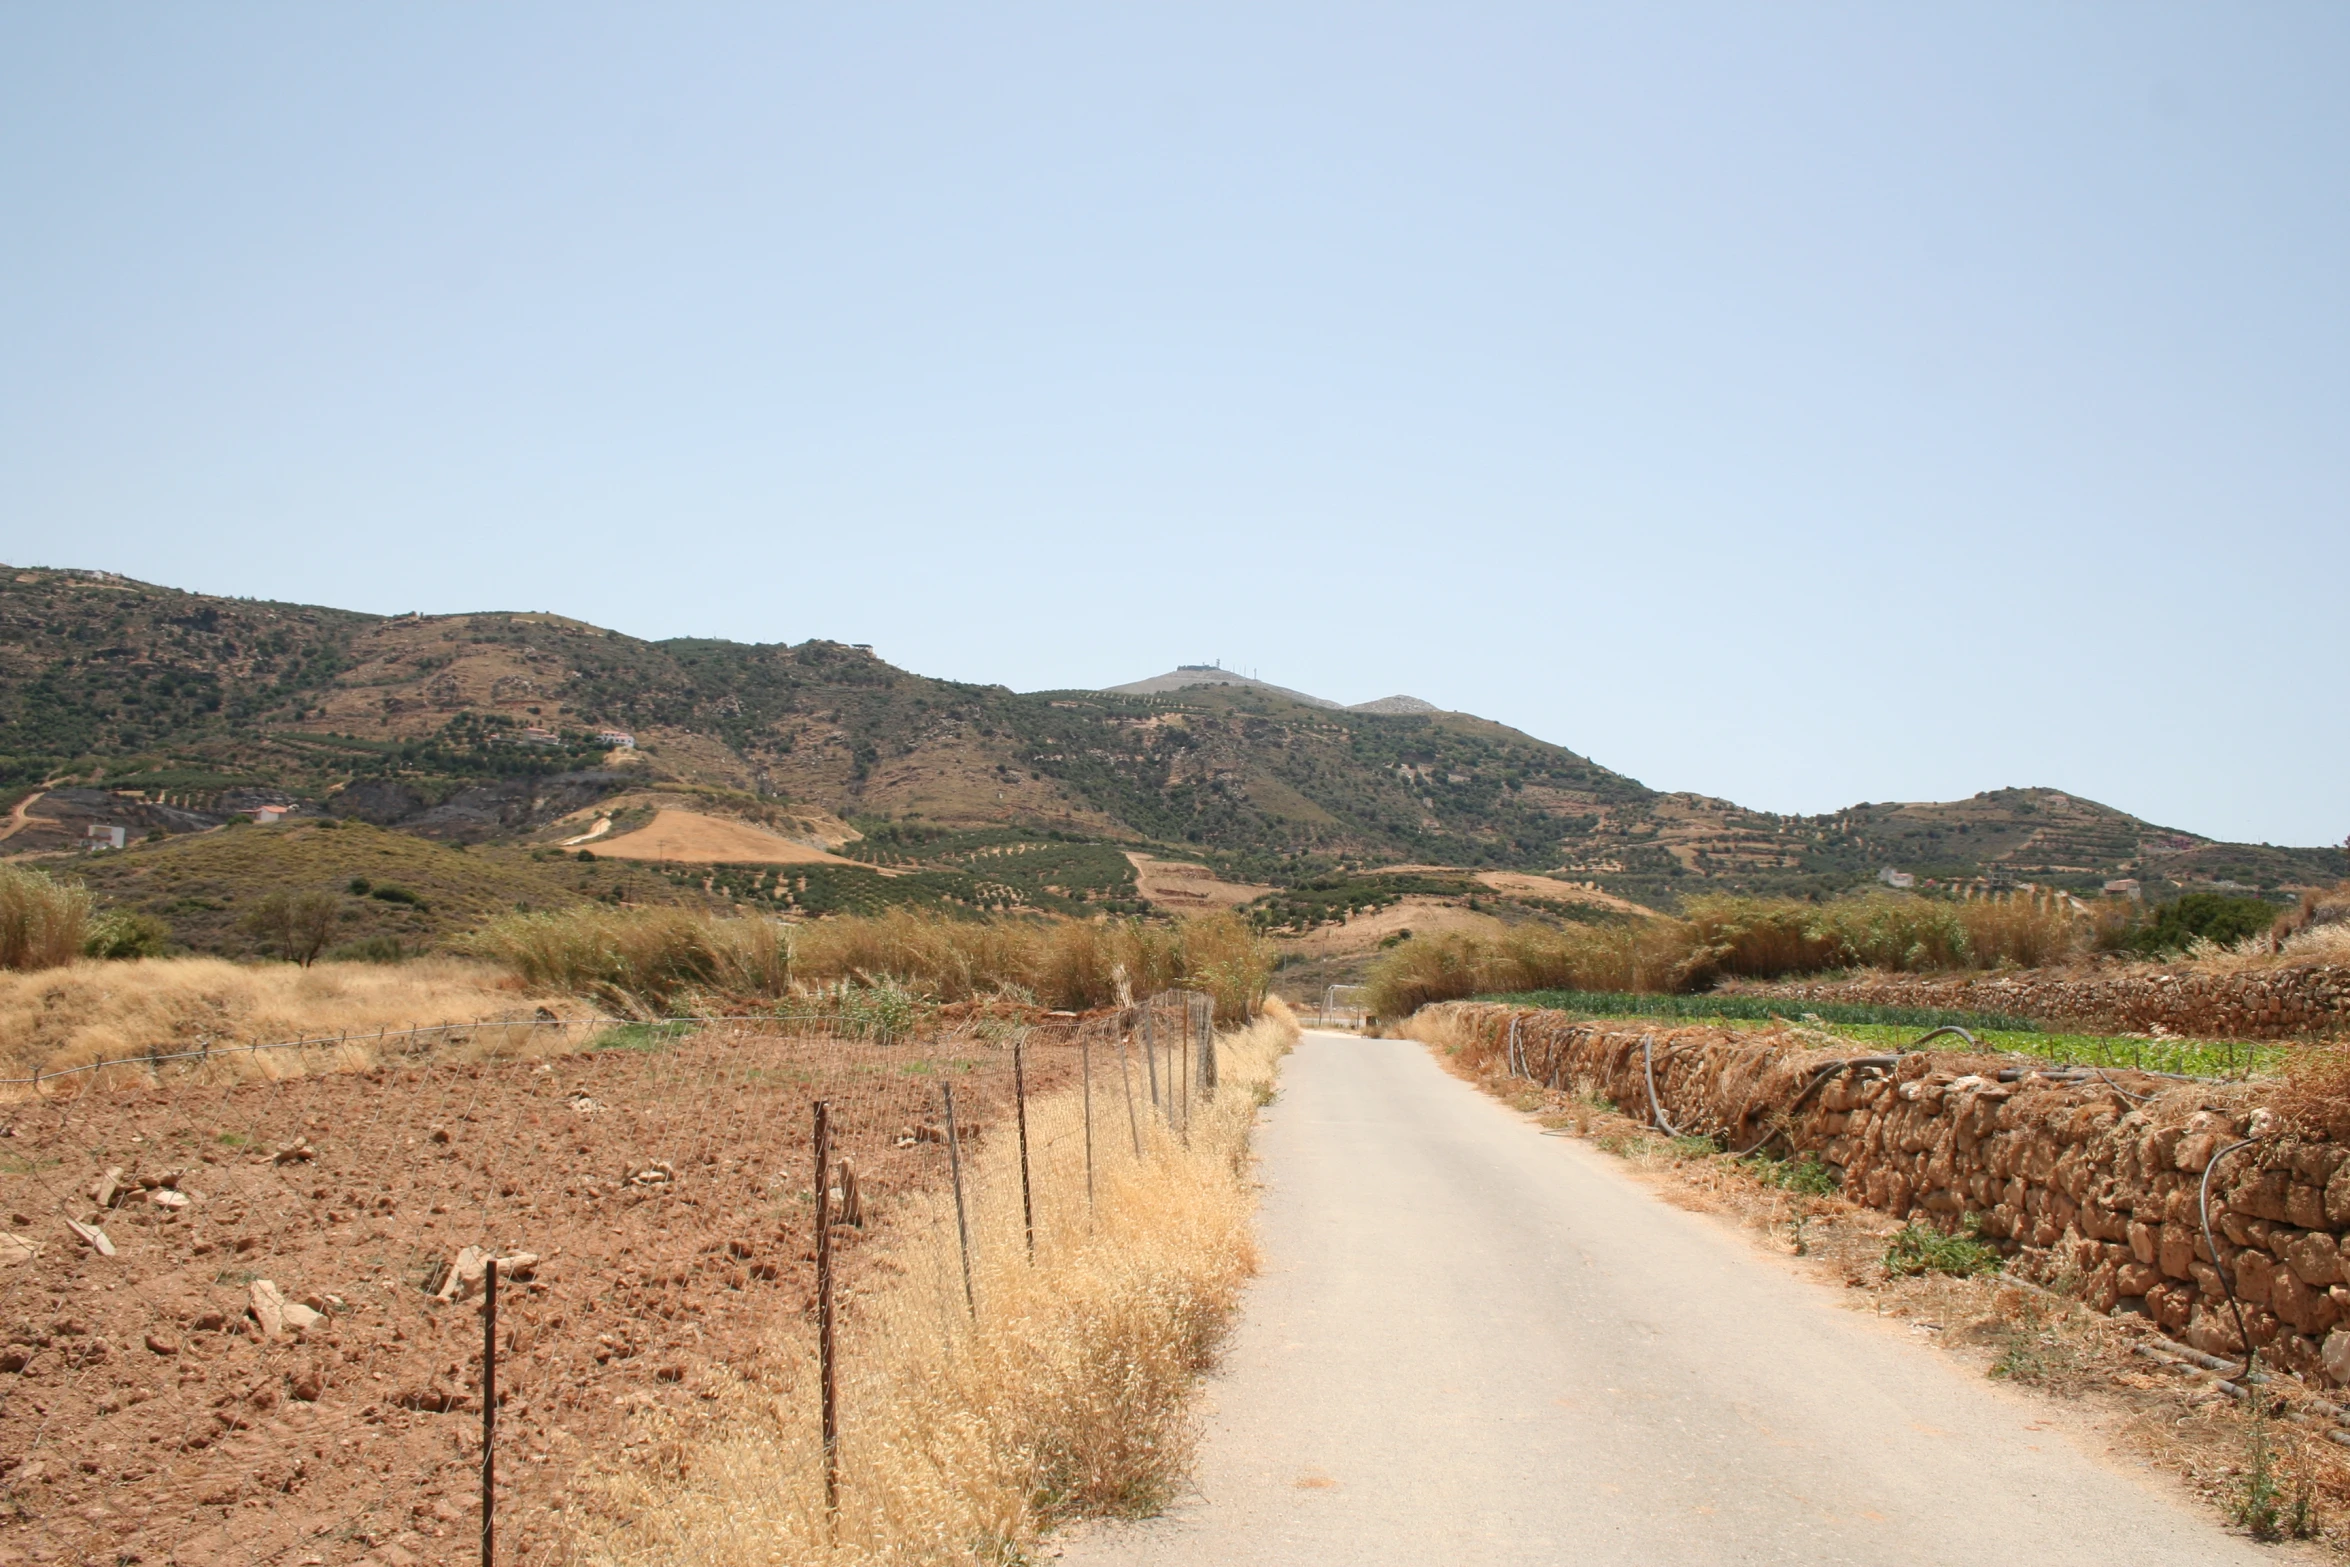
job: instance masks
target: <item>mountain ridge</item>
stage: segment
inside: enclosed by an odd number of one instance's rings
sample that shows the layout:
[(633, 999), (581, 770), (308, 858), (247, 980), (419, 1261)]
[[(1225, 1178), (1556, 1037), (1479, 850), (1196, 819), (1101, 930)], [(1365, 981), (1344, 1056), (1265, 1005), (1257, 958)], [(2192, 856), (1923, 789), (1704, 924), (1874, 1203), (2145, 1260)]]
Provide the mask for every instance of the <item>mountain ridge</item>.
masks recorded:
[[(2088, 892), (2121, 875), (2162, 888), (2245, 886), (2276, 893), (2350, 874), (2340, 851), (2224, 844), (2050, 789), (1988, 790), (1965, 801), (1860, 805), (1810, 818), (1758, 812), (1703, 795), (1661, 792), (1503, 723), (1389, 698), (1348, 708), (1209, 667), (1170, 672), (1216, 677), (1156, 690), (1030, 692), (916, 676), (848, 643), (746, 644), (699, 637), (648, 642), (549, 613), (390, 616), (195, 594), (102, 574), (3, 567), (0, 586), (0, 806), (57, 777), (147, 813), (165, 836), (197, 824), (162, 817), (199, 798), (216, 814), (237, 790), (457, 842), (510, 838), (607, 794), (664, 783), (723, 792), (765, 810), (799, 802), (847, 820), (924, 832), (1005, 831), (1177, 849), (1269, 886), (1400, 862), (1555, 873), (1655, 907), (1704, 890), (1832, 894), (1896, 869), (1928, 881), (2051, 884)], [(71, 822), (57, 819), (0, 850), (58, 853)], [(633, 748), (598, 741), (602, 730), (627, 731)]]

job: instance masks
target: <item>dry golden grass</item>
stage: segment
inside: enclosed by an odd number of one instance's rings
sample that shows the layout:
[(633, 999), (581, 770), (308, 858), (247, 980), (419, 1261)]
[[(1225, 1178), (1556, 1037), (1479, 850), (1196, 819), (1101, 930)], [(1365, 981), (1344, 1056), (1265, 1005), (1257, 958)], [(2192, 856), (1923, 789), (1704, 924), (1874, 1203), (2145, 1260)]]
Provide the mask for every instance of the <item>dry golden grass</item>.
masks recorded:
[(71, 963), (79, 954), (93, 917), (93, 900), (79, 885), (59, 881), (43, 872), (25, 867), (0, 864), (0, 970), (39, 970)]
[[(1009, 1563), (1026, 1559), (1039, 1533), (1071, 1517), (1149, 1513), (1168, 1502), (1186, 1474), (1194, 1442), (1187, 1395), (1212, 1358), (1253, 1265), (1247, 1135), (1297, 1025), (1276, 999), (1255, 1026), (1223, 1038), (1223, 1088), (1211, 1103), (1195, 1104), (1187, 1142), (1163, 1126), (1147, 1130), (1145, 1157), (1133, 1158), (1123, 1122), (1096, 1094), (1097, 1206), (1066, 1196), (1039, 1208), (1036, 1262), (1023, 1257), (1016, 1148), (1008, 1138), (985, 1145), (970, 1170), (978, 1254), (975, 1314), (965, 1314), (950, 1197), (930, 1192), (888, 1215), (889, 1284), (847, 1309), (841, 1331), (841, 1493), (837, 1522), (826, 1519), (812, 1328), (798, 1319), (779, 1325), (769, 1360), (725, 1393), (698, 1437), (674, 1428), (663, 1460), (614, 1481), (578, 1543), (579, 1559), (596, 1567), (738, 1567), (822, 1560), (845, 1564)], [(1039, 1193), (1084, 1192), (1081, 1096), (1065, 1093), (1030, 1103)]]
[[(510, 976), (486, 965), (454, 959), (428, 959), (397, 965), (320, 963), (304, 969), (288, 964), (240, 964), (210, 957), (106, 962), (86, 961), (38, 972), (0, 975), (0, 1067), (15, 1075), (176, 1050), (499, 1018), (534, 1017), (539, 1005)], [(547, 1004), (564, 1015), (590, 1017), (593, 1009), (560, 1001)], [(293, 1063), (272, 1063), (266, 1053), (252, 1059), (252, 1070), (265, 1073)]]
[(472, 939), (473, 950), (508, 967), (528, 984), (568, 990), (625, 1010), (658, 1011), (697, 990), (769, 996), (821, 990), (846, 981), (866, 986), (890, 982), (928, 1000), (946, 1002), (1006, 996), (1077, 1010), (1113, 1005), (1183, 984), (1214, 996), (1217, 1017), (1227, 1023), (1254, 1016), (1265, 998), (1273, 964), (1271, 947), (1235, 915), (1210, 915), (1169, 922), (1017, 918), (967, 919), (900, 908), (872, 917), (838, 916), (793, 926), (761, 918), (713, 918), (678, 908), (613, 908), (599, 905), (504, 917)]
[(2246, 938), (2228, 946), (2200, 940), (2187, 953), (2186, 966), (2199, 973), (2228, 974), (2284, 967), (2350, 963), (2350, 923), (2328, 923), (2297, 931), (2272, 948), (2272, 938), (2265, 934)]

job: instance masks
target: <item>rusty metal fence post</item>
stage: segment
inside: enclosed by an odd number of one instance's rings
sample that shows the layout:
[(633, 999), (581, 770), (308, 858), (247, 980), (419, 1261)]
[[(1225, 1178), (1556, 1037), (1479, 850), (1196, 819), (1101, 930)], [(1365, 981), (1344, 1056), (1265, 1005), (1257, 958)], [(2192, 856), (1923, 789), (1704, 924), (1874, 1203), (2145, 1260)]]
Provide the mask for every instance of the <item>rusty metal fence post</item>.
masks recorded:
[(1161, 1096), (1155, 1037), (1154, 1005), (1146, 999), (1142, 1009), (1143, 1043), (1150, 1101), (1153, 1110), (1164, 1117), (1165, 1109)]
[(975, 1293), (973, 1288), (969, 1230), (959, 1155), (959, 1142), (952, 1085), (942, 1083), (951, 1179), (955, 1204), (962, 1275), (968, 1313), (975, 1318)]
[(1028, 1125), (1024, 1070), (1024, 1040), (1015, 1039), (1013, 1049), (1013, 1069), (1025, 1242), (1027, 1258), (1033, 1265), (1035, 1249), (1035, 1225), (1032, 1199)]
[(483, 1408), (482, 1431), (480, 1559), (483, 1567), (493, 1567), (495, 1551), (495, 1474), (494, 1451), (497, 1402), (496, 1375), (498, 1263), (494, 1256), (486, 1261), (484, 1272), (484, 1337), (482, 1386)]
[(1143, 1156), (1132, 1077), (1130, 1055), (1131, 1032), (1122, 1029), (1119, 1042), (1119, 1055), (1124, 1096), (1128, 1116), (1134, 1156), (1138, 1162)]
[(1200, 1055), (1199, 1080), (1203, 1098), (1213, 1099), (1218, 1086), (1218, 1065), (1212, 1001), (1203, 1007), (1200, 1025)]
[(831, 1242), (830, 1169), (831, 1129), (828, 1100), (813, 1102), (814, 1129), (815, 1205), (819, 1367), (825, 1503), (828, 1527), (838, 1524), (838, 1455), (837, 1394)]

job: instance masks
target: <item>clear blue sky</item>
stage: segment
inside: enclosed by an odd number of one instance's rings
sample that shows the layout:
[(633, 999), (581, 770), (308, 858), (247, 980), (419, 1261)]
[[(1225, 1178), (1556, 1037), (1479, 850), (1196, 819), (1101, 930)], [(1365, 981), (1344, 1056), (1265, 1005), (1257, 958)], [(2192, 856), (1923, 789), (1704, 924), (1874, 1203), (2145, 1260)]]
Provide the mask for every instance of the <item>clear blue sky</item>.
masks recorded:
[(2350, 830), (2350, 6), (2328, 4), (1432, 6), (13, 6), (0, 13), (0, 560), (103, 567), (189, 588), (387, 610), (554, 609), (644, 636), (862, 640), (915, 671), (1026, 688), (1105, 685), (1211, 658), (1347, 702), (1403, 691), (1510, 722), (1645, 780), (1787, 811), (2047, 783), (2211, 835), (2317, 844)]

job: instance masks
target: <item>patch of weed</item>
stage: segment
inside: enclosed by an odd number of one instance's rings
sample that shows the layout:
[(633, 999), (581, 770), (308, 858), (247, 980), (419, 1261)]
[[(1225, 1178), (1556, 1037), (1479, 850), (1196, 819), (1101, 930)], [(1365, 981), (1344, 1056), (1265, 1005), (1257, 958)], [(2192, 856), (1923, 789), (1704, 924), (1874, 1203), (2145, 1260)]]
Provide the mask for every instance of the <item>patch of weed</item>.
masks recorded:
[(671, 1042), (690, 1031), (690, 1025), (657, 1022), (624, 1024), (606, 1030), (594, 1038), (589, 1047), (594, 1050), (622, 1050), (654, 1052), (666, 1049)]
[(1935, 1273), (1966, 1277), (1998, 1272), (2003, 1260), (1995, 1248), (1977, 1238), (1975, 1221), (1971, 1218), (1963, 1232), (1949, 1235), (1913, 1220), (1893, 1236), (1883, 1259), (1887, 1273), (1896, 1276), (1913, 1276)]
[(1769, 1186), (1805, 1196), (1833, 1196), (1841, 1187), (1842, 1171), (1821, 1161), (1808, 1151), (1792, 1159), (1778, 1158), (1765, 1154), (1752, 1155), (1741, 1161), (1755, 1178)]

